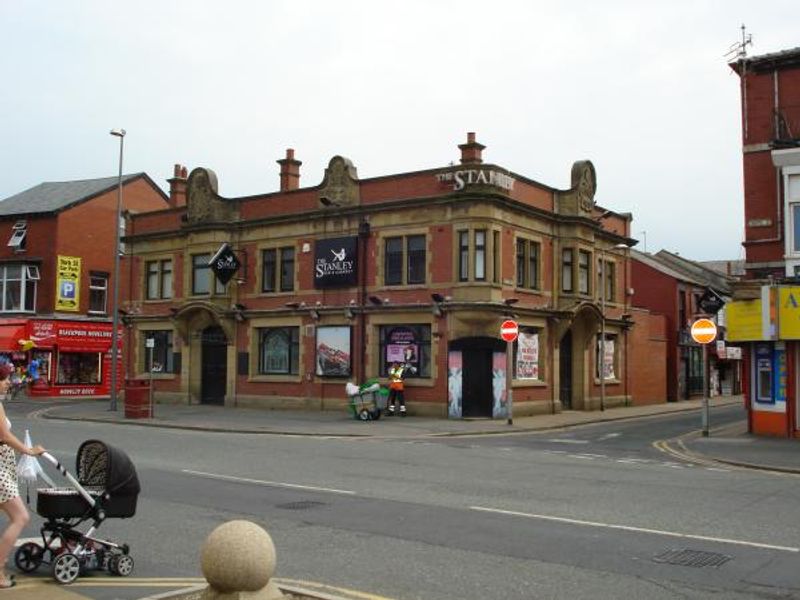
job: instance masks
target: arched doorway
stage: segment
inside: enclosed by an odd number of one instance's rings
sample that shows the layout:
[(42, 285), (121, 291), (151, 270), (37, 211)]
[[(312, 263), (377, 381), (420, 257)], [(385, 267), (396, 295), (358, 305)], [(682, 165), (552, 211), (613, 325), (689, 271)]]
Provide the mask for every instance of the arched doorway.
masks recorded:
[(228, 340), (222, 328), (216, 325), (211, 325), (202, 330), (201, 335), (201, 386), (200, 401), (204, 404), (224, 404), (227, 381), (227, 350)]
[[(450, 343), (450, 351), (461, 352), (461, 416), (467, 418), (493, 418), (496, 400), (495, 395), (504, 393), (505, 375), (504, 369), (505, 361), (505, 343), (498, 339), (487, 337), (474, 337), (455, 340)], [(503, 389), (496, 389), (495, 380), (499, 378), (503, 385)]]

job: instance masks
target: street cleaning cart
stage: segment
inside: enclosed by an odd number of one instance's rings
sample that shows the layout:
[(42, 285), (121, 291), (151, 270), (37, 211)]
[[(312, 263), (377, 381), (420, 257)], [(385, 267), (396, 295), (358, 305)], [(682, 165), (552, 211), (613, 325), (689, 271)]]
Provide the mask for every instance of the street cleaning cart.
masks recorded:
[(374, 420), (378, 420), (386, 406), (386, 399), (388, 395), (388, 389), (381, 386), (377, 379), (372, 379), (358, 386), (350, 382), (346, 383), (346, 392), (349, 398), (348, 407), (354, 418), (364, 421)]

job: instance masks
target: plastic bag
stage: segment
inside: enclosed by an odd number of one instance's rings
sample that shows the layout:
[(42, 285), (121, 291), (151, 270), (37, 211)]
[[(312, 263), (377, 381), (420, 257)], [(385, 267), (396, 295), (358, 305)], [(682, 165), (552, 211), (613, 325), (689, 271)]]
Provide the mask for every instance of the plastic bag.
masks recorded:
[[(38, 477), (42, 477), (52, 488), (54, 484), (44, 472), (36, 457), (27, 454), (22, 456), (17, 464), (17, 474), (19, 482), (31, 484), (35, 483)], [(26, 428), (24, 439), (24, 444), (29, 447), (33, 446), (29, 432)]]
[(346, 385), (346, 392), (348, 396), (352, 396), (360, 394), (359, 393), (359, 388), (351, 382), (347, 382)]

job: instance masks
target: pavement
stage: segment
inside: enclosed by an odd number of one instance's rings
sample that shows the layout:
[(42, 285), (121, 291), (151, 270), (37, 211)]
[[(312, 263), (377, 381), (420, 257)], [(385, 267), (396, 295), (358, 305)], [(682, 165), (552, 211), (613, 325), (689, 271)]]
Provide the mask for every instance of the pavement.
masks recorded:
[[(348, 411), (290, 411), (201, 405), (156, 404), (151, 418), (126, 418), (123, 402), (119, 402), (116, 410), (111, 410), (108, 399), (49, 403), (36, 413), (41, 418), (102, 422), (125, 426), (156, 427), (239, 433), (308, 436), (399, 439), (427, 437), (514, 434), (562, 429), (595, 423), (649, 417), (683, 411), (696, 411), (698, 415), (698, 429), (676, 438), (657, 442), (656, 447), (678, 458), (695, 462), (716, 462), (748, 468), (800, 474), (800, 439), (756, 437), (747, 432), (746, 415), (742, 396), (717, 396), (709, 400), (711, 429), (706, 438), (699, 429), (702, 401), (694, 400), (639, 406), (609, 408), (603, 411), (571, 411), (533, 416), (515, 417), (510, 425), (506, 419), (450, 419), (415, 416), (401, 417), (383, 417), (378, 420), (365, 422), (354, 419)], [(714, 429), (713, 408), (737, 404), (742, 407), (742, 419), (734, 424)]]

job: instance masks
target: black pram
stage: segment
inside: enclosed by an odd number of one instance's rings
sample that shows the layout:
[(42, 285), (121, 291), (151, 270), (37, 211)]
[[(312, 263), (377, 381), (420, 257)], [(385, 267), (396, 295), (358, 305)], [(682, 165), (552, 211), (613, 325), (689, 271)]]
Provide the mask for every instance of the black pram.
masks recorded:
[[(42, 544), (27, 542), (18, 548), (15, 555), (15, 565), (25, 573), (34, 572), (42, 563), (51, 565), (53, 576), (60, 583), (69, 583), (75, 580), (82, 571), (93, 569), (107, 569), (113, 574), (127, 577), (134, 569), (128, 546), (93, 537), (95, 532), (105, 519), (134, 517), (140, 486), (134, 465), (124, 451), (97, 440), (87, 440), (81, 444), (76, 457), (77, 480), (49, 453), (42, 454), (43, 458), (55, 466), (71, 485), (71, 488), (41, 488), (37, 490), (36, 512), (47, 520), (41, 528)], [(93, 522), (85, 534), (74, 528), (89, 520)]]

